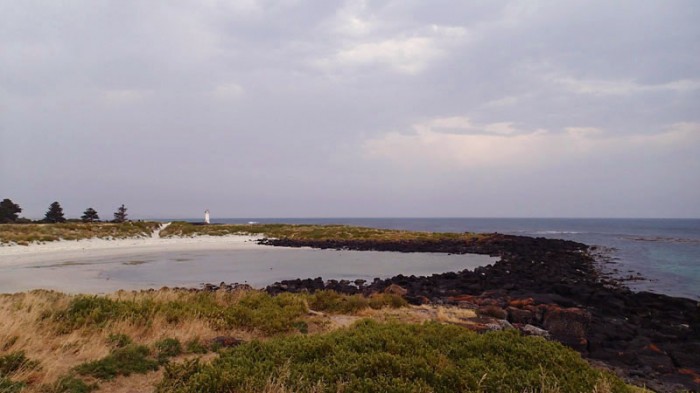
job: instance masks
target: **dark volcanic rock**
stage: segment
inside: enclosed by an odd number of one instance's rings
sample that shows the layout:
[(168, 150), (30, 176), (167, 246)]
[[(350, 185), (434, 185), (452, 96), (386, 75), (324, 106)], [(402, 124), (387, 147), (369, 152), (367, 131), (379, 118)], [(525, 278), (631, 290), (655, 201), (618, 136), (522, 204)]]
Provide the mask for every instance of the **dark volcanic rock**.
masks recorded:
[(562, 308), (555, 306), (550, 306), (544, 315), (543, 326), (550, 334), (554, 339), (580, 351), (585, 351), (588, 343), (587, 336), (591, 322), (591, 314), (588, 312), (579, 308)]
[(535, 319), (533, 312), (527, 309), (522, 309), (514, 307), (509, 307), (506, 309), (507, 313), (507, 319), (512, 323), (518, 323), (527, 325), (533, 323)]

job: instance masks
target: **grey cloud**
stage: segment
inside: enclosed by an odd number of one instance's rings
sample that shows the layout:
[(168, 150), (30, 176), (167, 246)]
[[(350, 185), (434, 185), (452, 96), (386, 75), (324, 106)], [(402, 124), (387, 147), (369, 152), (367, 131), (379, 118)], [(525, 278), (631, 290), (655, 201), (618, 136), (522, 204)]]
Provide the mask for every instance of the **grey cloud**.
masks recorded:
[[(59, 199), (72, 217), (88, 206), (108, 211), (125, 202), (135, 217), (198, 216), (205, 206), (221, 216), (369, 216), (436, 215), (699, 216), (700, 180), (690, 174), (700, 161), (686, 150), (662, 150), (654, 160), (614, 149), (582, 155), (576, 160), (526, 169), (505, 165), (474, 170), (452, 163), (408, 168), (367, 153), (368, 143), (392, 135), (415, 135), (415, 126), (444, 118), (465, 118), (492, 134), (508, 124), (523, 135), (540, 129), (559, 136), (571, 128), (598, 128), (624, 145), (643, 135), (661, 135), (676, 123), (699, 123), (700, 31), (696, 23), (699, 7), (694, 1), (644, 2), (557, 2), (361, 1), (129, 2), (0, 2), (0, 180), (2, 195), (22, 204), (28, 217), (40, 217), (50, 202)], [(698, 139), (687, 136), (686, 149), (698, 149)], [(666, 190), (681, 202), (670, 205), (663, 200)], [(419, 162), (421, 157), (404, 156), (402, 161)], [(645, 168), (642, 176), (632, 168)]]

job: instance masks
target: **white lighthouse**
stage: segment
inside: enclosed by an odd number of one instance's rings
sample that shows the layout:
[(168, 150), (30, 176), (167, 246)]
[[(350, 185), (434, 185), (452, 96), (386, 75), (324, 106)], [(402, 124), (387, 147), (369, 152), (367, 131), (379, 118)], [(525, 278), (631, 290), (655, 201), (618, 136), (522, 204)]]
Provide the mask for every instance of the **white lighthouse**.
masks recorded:
[(206, 224), (210, 224), (210, 213), (208, 209), (204, 211), (204, 220)]

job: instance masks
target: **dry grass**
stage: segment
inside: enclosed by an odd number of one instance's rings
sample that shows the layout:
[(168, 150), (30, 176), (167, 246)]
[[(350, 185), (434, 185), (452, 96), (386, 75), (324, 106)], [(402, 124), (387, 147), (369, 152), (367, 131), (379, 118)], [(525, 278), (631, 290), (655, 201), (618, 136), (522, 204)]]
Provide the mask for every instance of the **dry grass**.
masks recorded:
[[(206, 343), (216, 336), (228, 336), (247, 341), (282, 334), (300, 334), (297, 325), (310, 334), (321, 333), (338, 328), (332, 322), (333, 314), (309, 313), (307, 307), (309, 295), (286, 294), (280, 297), (273, 297), (257, 291), (211, 292), (164, 290), (134, 292), (122, 291), (99, 297), (66, 294), (43, 290), (0, 296), (0, 356), (21, 351), (30, 359), (39, 363), (39, 367), (20, 371), (13, 375), (13, 380), (27, 382), (27, 392), (39, 391), (40, 386), (53, 383), (73, 370), (77, 365), (103, 358), (111, 352), (110, 336), (118, 334), (128, 336), (133, 342), (151, 347), (158, 341), (168, 338), (178, 339), (183, 344), (193, 340)], [(157, 373), (118, 378), (100, 385), (100, 391), (143, 391), (138, 386), (152, 386), (160, 378)], [(228, 311), (249, 308), (260, 313), (260, 319), (244, 319), (245, 324), (234, 326), (220, 321), (217, 316)], [(69, 311), (82, 301), (93, 299), (109, 301), (105, 304), (98, 302), (87, 311), (88, 319), (81, 315), (76, 323)], [(121, 309), (120, 313), (109, 314), (106, 318), (100, 314), (104, 305), (111, 309)], [(275, 323), (275, 318), (284, 319), (284, 324)], [(292, 314), (286, 314), (279, 310), (291, 310)]]
[[(110, 334), (125, 334), (140, 343), (150, 344), (167, 337), (177, 338), (183, 342), (197, 338), (212, 338), (218, 333), (206, 323), (197, 319), (177, 324), (168, 323), (163, 316), (157, 316), (147, 326), (126, 320), (115, 321), (101, 330), (88, 326), (74, 330), (66, 334), (57, 333), (55, 323), (47, 319), (46, 315), (53, 310), (67, 307), (72, 297), (52, 292), (36, 291), (32, 292), (0, 297), (0, 345), (4, 353), (24, 351), (28, 358), (39, 362), (40, 367), (16, 374), (14, 379), (28, 382), (30, 387), (51, 383), (67, 373), (78, 364), (102, 358), (110, 352), (108, 341)], [(251, 338), (247, 332), (235, 332), (238, 337)]]
[(153, 222), (127, 222), (121, 224), (109, 223), (70, 223), (48, 224), (0, 224), (0, 243), (27, 245), (34, 242), (50, 242), (60, 240), (77, 240), (94, 238), (111, 239), (117, 239), (141, 237), (150, 237), (152, 232), (158, 228), (161, 223)]
[[(124, 334), (139, 343), (150, 345), (164, 338), (176, 338), (183, 343), (195, 339), (206, 340), (221, 335), (230, 335), (247, 341), (260, 335), (246, 330), (231, 329), (224, 331), (214, 329), (208, 321), (196, 318), (174, 323), (167, 321), (165, 315), (156, 315), (146, 324), (126, 319), (111, 321), (103, 327), (87, 326), (81, 327), (64, 334), (58, 333), (57, 323), (46, 316), (56, 310), (65, 309), (74, 297), (54, 292), (42, 291), (33, 291), (28, 293), (0, 296), (0, 354), (23, 351), (29, 359), (38, 361), (41, 366), (35, 369), (23, 371), (15, 375), (14, 379), (28, 382), (30, 391), (39, 385), (52, 383), (67, 373), (78, 364), (103, 358), (110, 352), (109, 339), (110, 334)], [(176, 299), (178, 295), (170, 291), (159, 291), (151, 293), (129, 294), (123, 292), (109, 296), (116, 300), (125, 298), (146, 300), (161, 303)]]

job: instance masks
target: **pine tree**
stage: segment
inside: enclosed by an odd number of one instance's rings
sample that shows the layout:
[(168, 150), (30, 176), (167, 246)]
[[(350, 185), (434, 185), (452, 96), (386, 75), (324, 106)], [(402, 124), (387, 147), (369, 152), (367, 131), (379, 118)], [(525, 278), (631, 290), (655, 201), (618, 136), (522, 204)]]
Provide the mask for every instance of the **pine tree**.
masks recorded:
[(5, 199), (0, 202), (0, 223), (9, 223), (14, 222), (18, 219), (18, 215), (22, 210), (19, 205), (14, 203), (9, 199)]
[(51, 204), (45, 216), (44, 221), (51, 223), (61, 223), (65, 221), (63, 210), (58, 201)]
[(127, 213), (126, 214), (127, 209), (123, 203), (114, 214), (114, 218), (113, 222), (118, 223), (122, 223), (126, 221)]
[(83, 215), (81, 218), (83, 222), (90, 222), (99, 221), (99, 217), (95, 209), (91, 208), (86, 209)]

